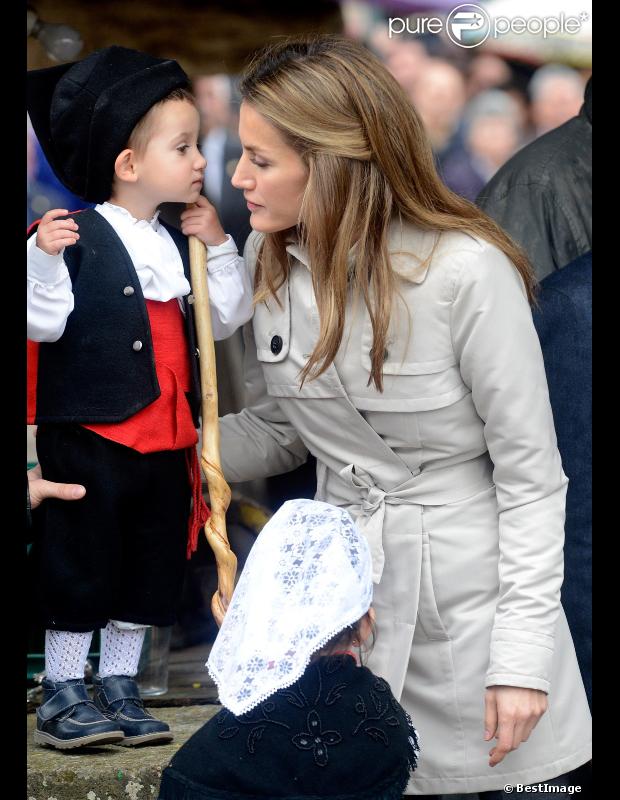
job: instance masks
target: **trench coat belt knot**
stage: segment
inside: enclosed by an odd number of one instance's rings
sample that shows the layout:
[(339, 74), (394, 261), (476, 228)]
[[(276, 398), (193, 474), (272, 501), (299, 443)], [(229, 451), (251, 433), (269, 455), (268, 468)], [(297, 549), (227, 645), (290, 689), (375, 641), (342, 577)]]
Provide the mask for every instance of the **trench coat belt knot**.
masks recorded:
[(383, 530), (386, 504), (397, 505), (415, 502), (415, 497), (418, 493), (416, 483), (416, 476), (392, 489), (386, 491), (380, 488), (369, 473), (358, 466), (350, 464), (339, 471), (340, 477), (350, 486), (354, 488), (360, 499), (360, 514), (355, 520), (357, 526), (367, 540), (371, 550), (373, 569), (373, 583), (379, 583), (383, 571), (385, 559), (383, 548)]

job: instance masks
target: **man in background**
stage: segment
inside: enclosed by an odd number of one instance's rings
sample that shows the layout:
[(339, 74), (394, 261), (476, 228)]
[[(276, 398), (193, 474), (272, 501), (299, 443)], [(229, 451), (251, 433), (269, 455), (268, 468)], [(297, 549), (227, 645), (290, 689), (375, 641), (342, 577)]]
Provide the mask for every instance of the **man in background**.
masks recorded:
[(241, 154), (241, 145), (237, 134), (238, 116), (238, 101), (233, 96), (233, 83), (231, 77), (225, 74), (196, 76), (193, 81), (193, 89), (201, 117), (201, 151), (207, 162), (204, 180), (204, 194), (215, 207), (226, 231), (230, 233), (241, 253), (251, 229), (249, 222), (249, 212), (242, 192), (233, 187), (230, 180)]
[(476, 200), (477, 205), (498, 222), (525, 250), (539, 280), (561, 268), (592, 249), (592, 77), (585, 87), (584, 102), (578, 114), (563, 124), (538, 138), (518, 152), (502, 167), (482, 190)]

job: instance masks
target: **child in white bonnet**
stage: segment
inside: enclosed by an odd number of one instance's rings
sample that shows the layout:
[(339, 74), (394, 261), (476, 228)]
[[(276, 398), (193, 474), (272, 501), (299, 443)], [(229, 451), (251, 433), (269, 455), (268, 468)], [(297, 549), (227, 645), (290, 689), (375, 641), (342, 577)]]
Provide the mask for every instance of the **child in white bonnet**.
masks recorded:
[(332, 798), (336, 800), (398, 800), (416, 764), (418, 748), (417, 735), (407, 714), (393, 696), (387, 683), (360, 664), (353, 648), (360, 648), (374, 631), (371, 558), (368, 545), (347, 512), (329, 504), (310, 500), (293, 500), (285, 503), (262, 530), (249, 556), (206, 666), (218, 686), (222, 710), (188, 740), (163, 772), (159, 800), (243, 800), (247, 798)]

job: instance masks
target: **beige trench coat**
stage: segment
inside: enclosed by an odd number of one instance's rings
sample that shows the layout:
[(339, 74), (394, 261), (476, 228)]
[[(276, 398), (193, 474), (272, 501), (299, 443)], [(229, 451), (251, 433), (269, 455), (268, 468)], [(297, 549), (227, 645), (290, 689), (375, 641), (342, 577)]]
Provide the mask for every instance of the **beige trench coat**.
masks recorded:
[[(347, 508), (369, 540), (373, 556), (378, 638), (368, 666), (387, 679), (418, 727), (423, 752), (407, 792), (414, 794), (476, 792), (549, 779), (579, 766), (591, 757), (590, 716), (570, 634), (560, 605), (566, 484), (556, 441), (541, 352), (520, 276), (505, 256), (491, 244), (457, 231), (438, 235), (394, 222), (388, 246), (400, 283), (386, 350), (383, 394), (368, 384), (372, 330), (366, 307), (349, 300), (343, 343), (335, 361), (322, 376), (299, 387), (298, 375), (318, 339), (319, 321), (306, 256), (296, 244), (287, 247), (294, 260), (289, 280), (279, 291), (280, 306), (273, 301), (258, 305), (245, 333), (248, 409), (221, 419), (222, 464), (227, 480), (235, 482), (286, 472), (303, 462), (309, 450), (317, 457), (317, 498)], [(487, 764), (493, 742), (484, 742), (484, 687), (499, 684), (536, 688), (548, 692), (549, 708), (528, 740), (492, 769)], [(253, 271), (260, 234), (252, 234), (244, 252), (248, 268)], [(422, 263), (436, 244), (430, 265)]]

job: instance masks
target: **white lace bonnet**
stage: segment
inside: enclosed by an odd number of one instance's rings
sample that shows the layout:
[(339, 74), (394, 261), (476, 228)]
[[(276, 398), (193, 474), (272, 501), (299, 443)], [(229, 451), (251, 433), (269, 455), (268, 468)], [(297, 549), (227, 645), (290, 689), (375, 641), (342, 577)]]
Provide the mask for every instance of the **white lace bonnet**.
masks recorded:
[(285, 502), (264, 527), (251, 550), (207, 662), (209, 672), (219, 689), (220, 702), (237, 716), (246, 713), (280, 689), (291, 685), (302, 676), (313, 654), (335, 635), (362, 617), (371, 605), (373, 588), (371, 554), (367, 543), (347, 511), (323, 502), (300, 499)]

